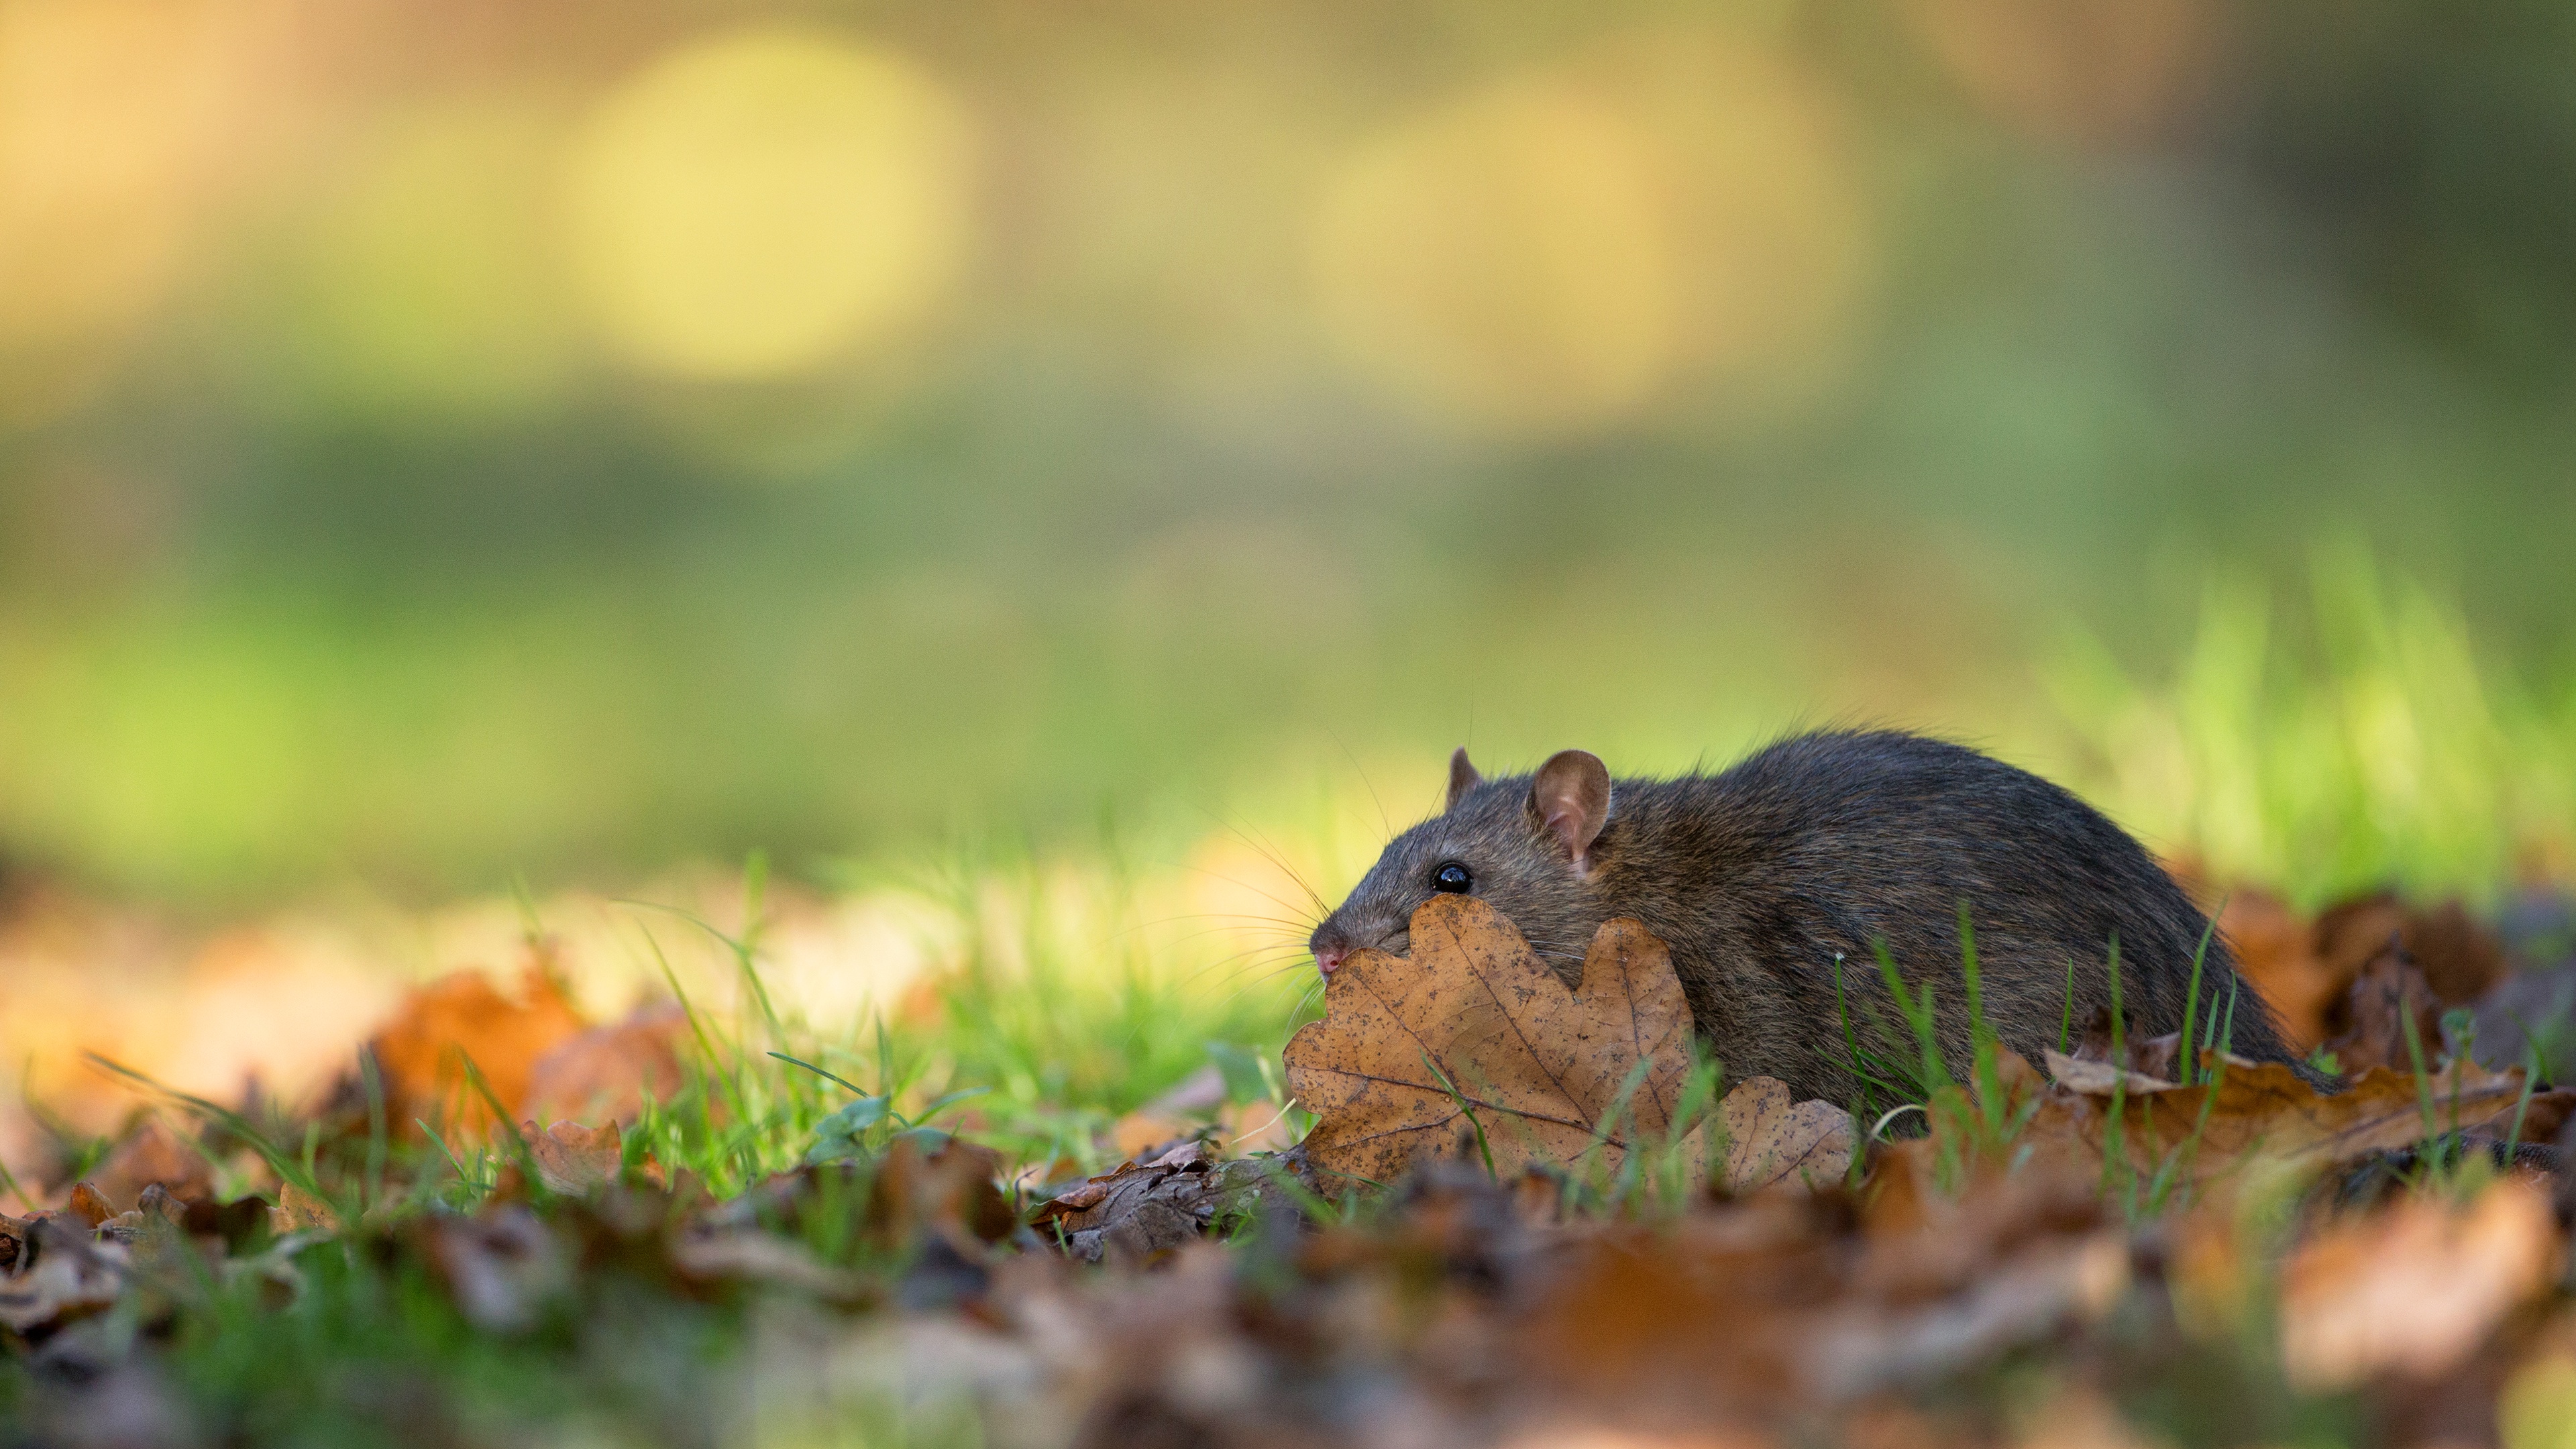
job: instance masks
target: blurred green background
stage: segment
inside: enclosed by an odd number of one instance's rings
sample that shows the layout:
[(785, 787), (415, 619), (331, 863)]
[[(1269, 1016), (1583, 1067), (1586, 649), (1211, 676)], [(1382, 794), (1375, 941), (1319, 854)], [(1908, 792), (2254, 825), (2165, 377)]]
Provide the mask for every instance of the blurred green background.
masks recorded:
[(1288, 3), (721, 5), (665, 0), (0, 0), (0, 855), (107, 887), (217, 903), (356, 878), (405, 894), (593, 877), (766, 846), (791, 870), (896, 857), (960, 835), (1154, 842), (1325, 811), (1418, 812), (1459, 740), (1496, 765), (1583, 743), (1623, 770), (1676, 770), (1804, 722), (1881, 719), (1977, 739), (2087, 788), (2165, 848), (2314, 892), (2386, 877), (2476, 888), (2563, 866), (2576, 748), (2568, 547), (2576, 529), (2576, 10), (2536, 0), (2446, 6), (2138, 0), (1854, 0), (1726, 6)]

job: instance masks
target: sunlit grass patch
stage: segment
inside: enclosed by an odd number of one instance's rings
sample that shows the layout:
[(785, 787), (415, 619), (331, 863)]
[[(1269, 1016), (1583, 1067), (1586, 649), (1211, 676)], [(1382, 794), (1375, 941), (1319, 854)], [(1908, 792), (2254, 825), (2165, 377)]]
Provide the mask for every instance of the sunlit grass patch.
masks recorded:
[(2381, 885), (2490, 901), (2520, 873), (2565, 869), (2576, 832), (2576, 690), (2531, 682), (2480, 653), (2459, 613), (2420, 583), (2387, 575), (2359, 550), (2328, 550), (2317, 555), (2306, 605), (2285, 604), (2248, 579), (2219, 576), (2206, 587), (2196, 638), (2161, 682), (2132, 677), (2086, 636), (2075, 636), (2043, 674), (2052, 698), (2095, 753), (2095, 799), (2164, 849), (2193, 858), (2220, 879), (2258, 882), (2287, 892), (2302, 906)]

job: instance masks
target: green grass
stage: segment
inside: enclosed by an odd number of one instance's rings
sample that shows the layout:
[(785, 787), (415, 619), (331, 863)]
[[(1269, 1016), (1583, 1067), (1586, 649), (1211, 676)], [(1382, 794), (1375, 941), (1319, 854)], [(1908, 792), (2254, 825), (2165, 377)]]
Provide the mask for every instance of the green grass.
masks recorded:
[(2218, 878), (2281, 890), (2306, 907), (2382, 885), (2491, 902), (2531, 859), (2565, 859), (2576, 808), (2576, 680), (2525, 677), (2479, 652), (2459, 614), (2422, 585), (2385, 575), (2367, 554), (2346, 547), (2316, 554), (2307, 604), (2287, 608), (2251, 579), (2221, 575), (2206, 586), (2197, 636), (2161, 679), (2137, 677), (2086, 636), (2073, 636), (2043, 673), (2050, 697), (2091, 758), (2080, 784), (2124, 822), (2163, 848), (2198, 859)]

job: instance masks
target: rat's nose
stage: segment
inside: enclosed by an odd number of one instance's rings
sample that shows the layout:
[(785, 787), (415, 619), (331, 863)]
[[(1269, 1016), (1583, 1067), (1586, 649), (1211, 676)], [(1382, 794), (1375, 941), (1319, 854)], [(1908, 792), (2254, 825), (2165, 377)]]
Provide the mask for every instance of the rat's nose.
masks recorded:
[(1328, 978), (1342, 965), (1352, 948), (1350, 941), (1335, 924), (1328, 922), (1316, 929), (1309, 939), (1309, 947), (1322, 974)]

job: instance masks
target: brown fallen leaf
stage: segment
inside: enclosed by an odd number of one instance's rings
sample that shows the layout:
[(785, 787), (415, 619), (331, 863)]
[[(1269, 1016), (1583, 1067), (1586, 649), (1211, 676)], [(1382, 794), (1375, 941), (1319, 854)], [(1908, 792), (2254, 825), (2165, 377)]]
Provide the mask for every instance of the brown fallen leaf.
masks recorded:
[(1303, 1159), (1242, 1159), (1221, 1162), (1203, 1141), (1185, 1141), (1148, 1160), (1130, 1160), (1111, 1172), (1076, 1185), (1038, 1207), (1029, 1217), (1030, 1226), (1076, 1261), (1142, 1265), (1194, 1241), (1225, 1211), (1253, 1206), (1281, 1173), (1295, 1175)]
[(2259, 890), (2240, 889), (2229, 894), (2219, 914), (2219, 927), (2237, 954), (2240, 968), (2273, 1008), (2294, 1048), (2304, 1053), (2356, 1029), (2348, 996), (2363, 969), (2394, 944), (2415, 963), (2432, 998), (2448, 1007), (2473, 1001), (2509, 974), (2502, 944), (2455, 900), (2430, 908), (2414, 907), (2385, 892), (2342, 901), (2307, 921), (2278, 897)]
[(1530, 1306), (1507, 1325), (1509, 1378), (1514, 1387), (1569, 1411), (1583, 1404), (1663, 1407), (1667, 1417), (1731, 1423), (1755, 1419), (1795, 1399), (1804, 1388), (1809, 1343), (1820, 1305), (1839, 1295), (1842, 1252), (1812, 1219), (1807, 1200), (1774, 1195), (1713, 1216), (1694, 1214), (1663, 1229), (1622, 1223), (1584, 1232), (1563, 1246), (1558, 1270)]
[(2390, 1373), (2426, 1380), (2448, 1373), (2468, 1357), (2511, 1310), (2541, 1293), (2557, 1276), (2562, 1252), (2547, 1195), (2526, 1181), (2508, 1177), (2491, 1185), (2465, 1208), (2423, 1196), (2404, 1200), (2389, 1210), (2330, 1229), (2297, 1250), (2283, 1270), (2281, 1320), (2283, 1363), (2291, 1383), (2307, 1392), (2330, 1391)]
[(185, 1143), (155, 1115), (141, 1118), (100, 1164), (91, 1177), (100, 1192), (112, 1202), (133, 1202), (149, 1187), (158, 1184), (179, 1198), (209, 1197), (213, 1190), (212, 1170), (204, 1154)]
[(1828, 1399), (1847, 1400), (1882, 1391), (1931, 1383), (2019, 1346), (2041, 1342), (2075, 1324), (2099, 1320), (2129, 1286), (2130, 1247), (2119, 1232), (2105, 1231), (2078, 1238), (2055, 1239), (2022, 1245), (1973, 1281), (1938, 1301), (1910, 1306), (1854, 1301), (1818, 1327), (1808, 1353), (1807, 1377)]
[(22, 1258), (18, 1270), (0, 1277), (0, 1326), (21, 1334), (108, 1308), (124, 1289), (127, 1254), (122, 1243), (98, 1241), (74, 1219), (56, 1215), (34, 1223), (29, 1234), (30, 1264)]
[(2040, 1242), (2088, 1240), (2113, 1222), (2099, 1189), (2099, 1172), (2063, 1158), (2041, 1157), (2014, 1170), (1992, 1160), (1976, 1164), (1968, 1181), (1954, 1191), (1940, 1187), (1940, 1144), (1931, 1137), (1893, 1143), (1878, 1155), (1863, 1193), (1864, 1250), (1854, 1269), (1855, 1282), (1879, 1305), (1892, 1308), (1937, 1300), (1974, 1287), (1993, 1276), (2023, 1250)]
[(2385, 892), (2339, 903), (2320, 913), (2314, 927), (2316, 951), (2329, 973), (2346, 983), (2393, 942), (2418, 964), (2435, 997), (2445, 1005), (2464, 1005), (2495, 985), (2507, 972), (2507, 960), (2500, 940), (2469, 916), (2462, 903), (2454, 899), (2429, 908), (2410, 905)]
[(1838, 1182), (1849, 1168), (1854, 1147), (1851, 1117), (1845, 1109), (1817, 1099), (1795, 1104), (1785, 1083), (1759, 1076), (1736, 1086), (1722, 1101), (1719, 1114), (1726, 1136), (1725, 1187), (1739, 1194), (1777, 1185), (1824, 1186)]
[(115, 1215), (115, 1209), (93, 1183), (85, 1180), (74, 1184), (70, 1190), (67, 1202), (67, 1211), (93, 1229)]
[[(2203, 1054), (2203, 1072), (2226, 1068), (2216, 1083), (2184, 1086), (2047, 1051), (2046, 1078), (2015, 1054), (2005, 1053), (1998, 1067), (2007, 1096), (2018, 1105), (2038, 1094), (2024, 1140), (2054, 1150), (2076, 1150), (2097, 1163), (2106, 1152), (2114, 1085), (2122, 1087), (2120, 1148), (2130, 1166), (2149, 1179), (2163, 1171), (2172, 1182), (2200, 1184), (2228, 1175), (2255, 1158), (2299, 1169), (2321, 1169), (2377, 1152), (2413, 1147), (2426, 1135), (2417, 1077), (2381, 1068), (2355, 1075), (2338, 1093), (2322, 1093), (2282, 1062), (2258, 1063), (2210, 1051)], [(2523, 1096), (2521, 1070), (2493, 1071), (2459, 1061), (2428, 1077), (2439, 1129), (2461, 1128), (2501, 1137)]]
[[(2326, 1043), (2342, 1073), (2355, 1073), (2379, 1066), (2406, 1073), (2414, 1070), (2417, 1051), (2428, 1065), (2442, 1054), (2440, 1022), (2443, 1007), (2412, 957), (2393, 941), (2361, 966), (2343, 1000), (2344, 1031)], [(2410, 1049), (2408, 1034), (2411, 1022), (2414, 1044)]]
[(393, 1019), (369, 1043), (384, 1080), (388, 1121), (399, 1132), (417, 1134), (416, 1119), (467, 1131), (487, 1131), (498, 1125), (480, 1094), (468, 1087), (458, 1057), (469, 1057), (503, 1107), (515, 1114), (528, 1096), (536, 1062), (551, 1049), (586, 1027), (547, 962), (541, 958), (524, 970), (518, 999), (503, 995), (482, 972), (459, 970), (411, 991)]
[(870, 1226), (890, 1244), (907, 1244), (933, 1233), (968, 1253), (1009, 1236), (1018, 1220), (996, 1183), (1002, 1160), (993, 1149), (953, 1140), (926, 1152), (911, 1138), (897, 1137), (879, 1162), (871, 1187)]
[[(1603, 924), (1586, 954), (1581, 987), (1571, 990), (1497, 911), (1473, 896), (1438, 894), (1414, 912), (1410, 959), (1366, 949), (1353, 953), (1326, 985), (1327, 1017), (1300, 1029), (1285, 1049), (1288, 1081), (1297, 1098), (1320, 1117), (1304, 1144), (1318, 1169), (1344, 1177), (1387, 1183), (1418, 1162), (1459, 1153), (1461, 1138), (1480, 1130), (1498, 1173), (1512, 1173), (1535, 1161), (1577, 1164), (1597, 1153), (1614, 1171), (1633, 1145), (1664, 1133), (1688, 1068), (1692, 1017), (1665, 949), (1634, 919)], [(1624, 1083), (1642, 1063), (1643, 1074), (1627, 1102), (1628, 1118), (1605, 1135), (1595, 1131), (1620, 1103)]]
[(2327, 1020), (2349, 983), (2349, 975), (2340, 973), (2317, 953), (2313, 924), (2277, 896), (2260, 890), (2240, 889), (2229, 894), (2219, 912), (2218, 927), (2237, 956), (2240, 971), (2274, 1011), (2292, 1048), (2304, 1054), (2323, 1044), (2329, 1034)]
[(134, 1207), (100, 1224), (96, 1232), (101, 1239), (122, 1242), (130, 1246), (143, 1242), (156, 1241), (185, 1226), (187, 1207), (157, 1183), (145, 1189)]
[(281, 1234), (302, 1231), (334, 1231), (338, 1225), (338, 1215), (331, 1205), (291, 1183), (280, 1185), (278, 1202), (270, 1213), (273, 1230)]
[(616, 1121), (594, 1129), (575, 1122), (557, 1122), (542, 1131), (531, 1120), (521, 1125), (540, 1181), (549, 1191), (574, 1196), (584, 1195), (615, 1179), (622, 1163), (622, 1133)]
[(637, 1008), (619, 1021), (581, 1031), (554, 1044), (531, 1064), (526, 1095), (516, 1110), (542, 1120), (565, 1118), (631, 1124), (639, 1119), (646, 1096), (666, 1102), (680, 1090), (686, 1078), (681, 1054), (691, 1034), (685, 1009), (676, 1002), (654, 1002)]

